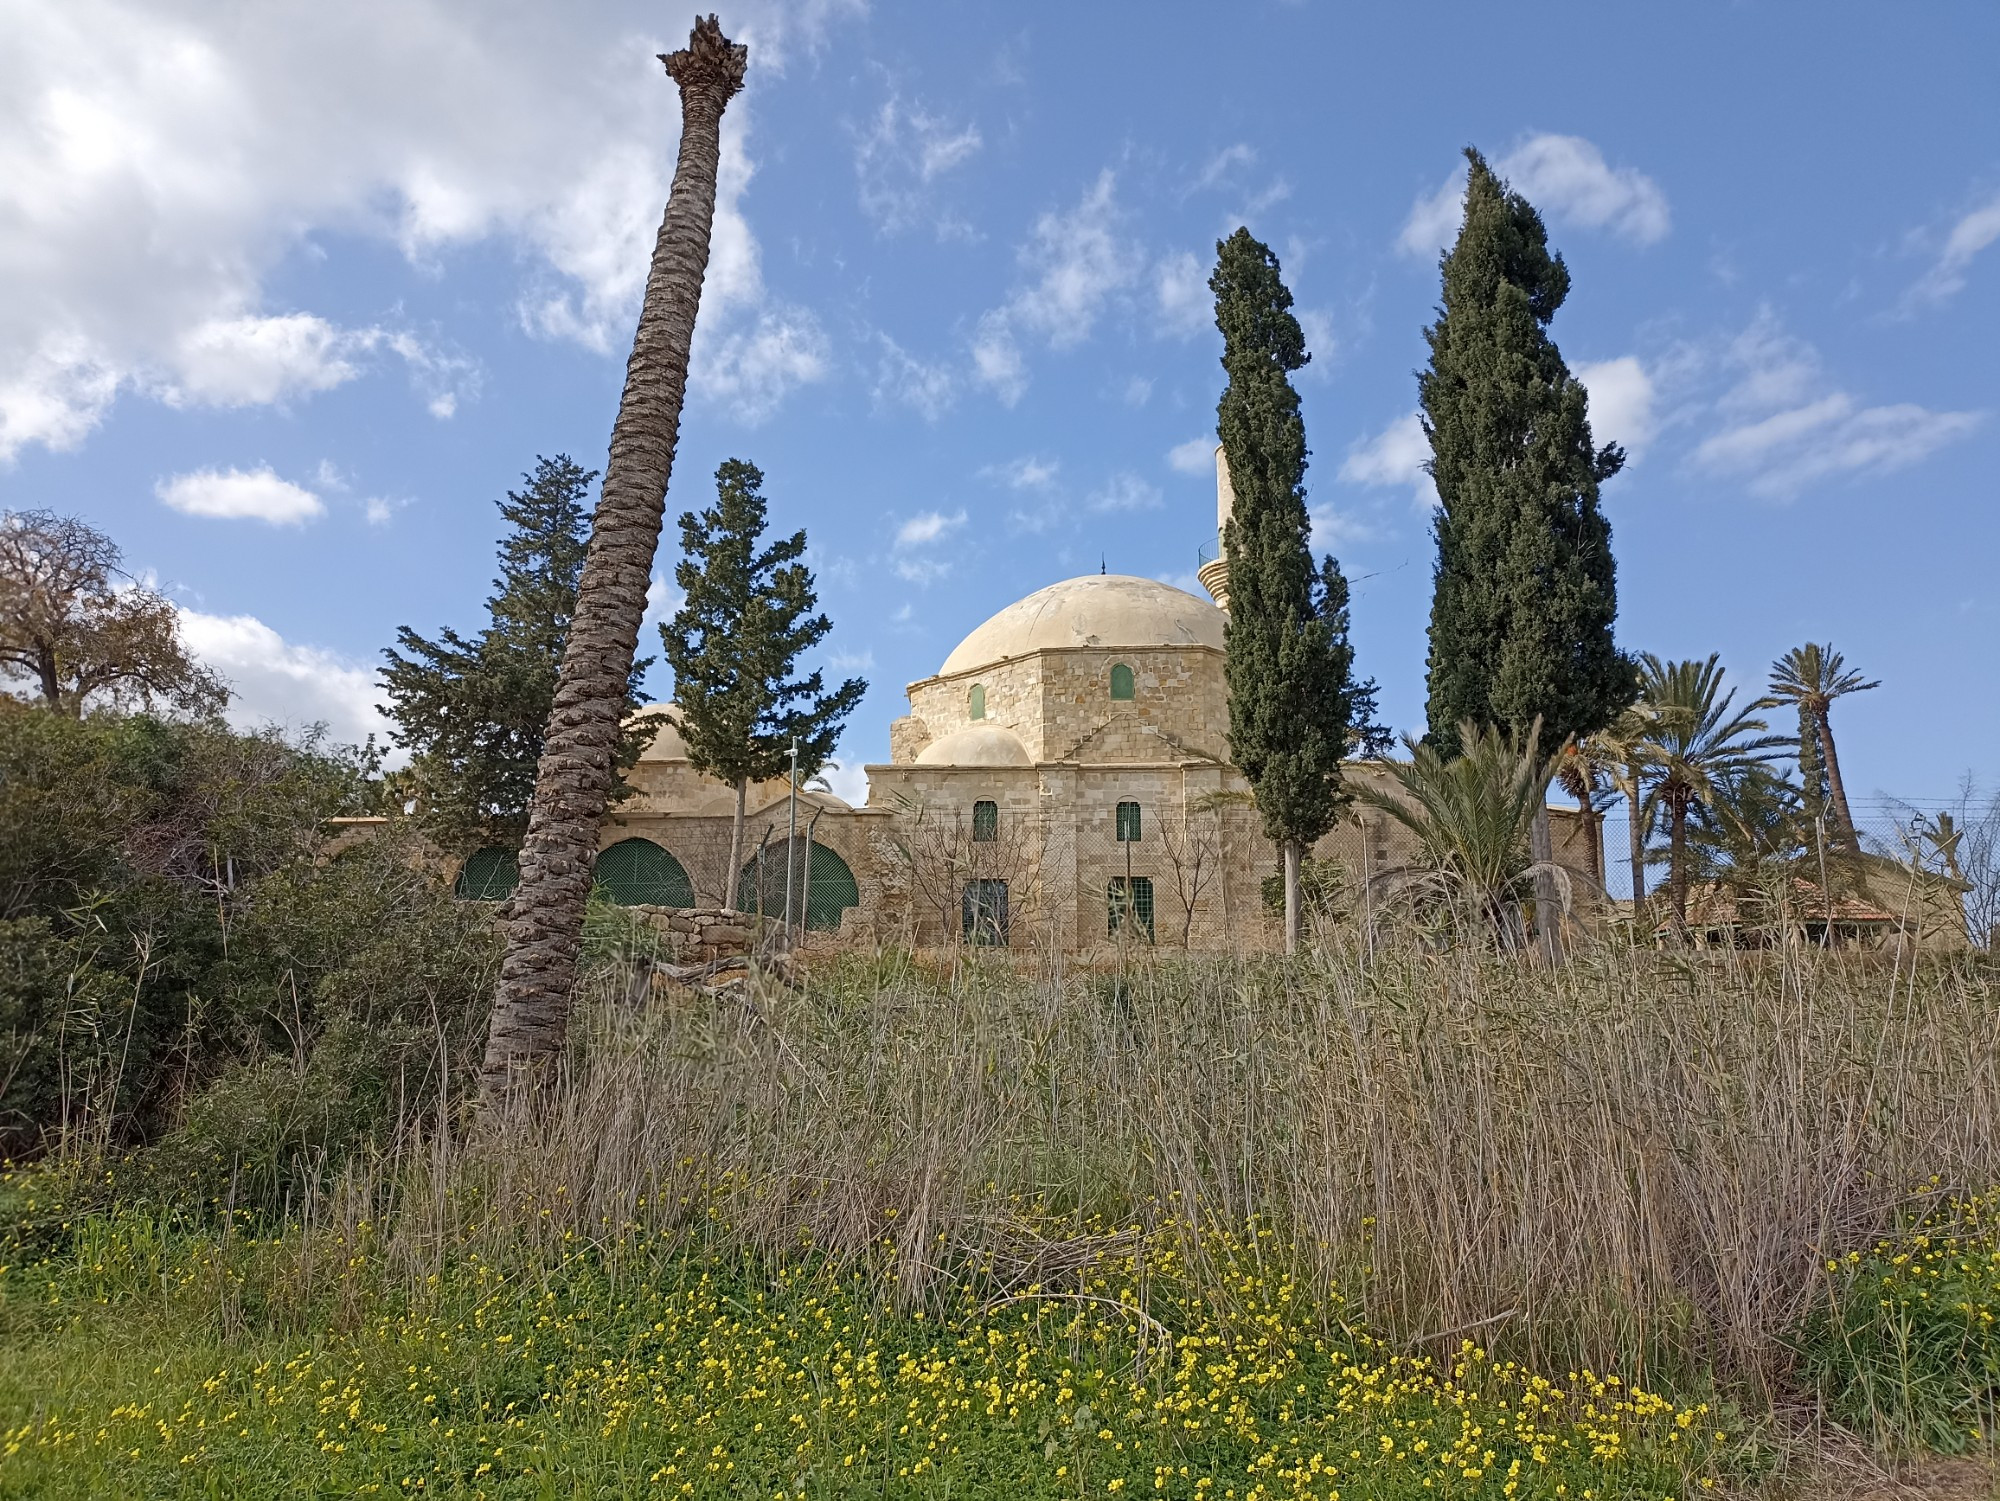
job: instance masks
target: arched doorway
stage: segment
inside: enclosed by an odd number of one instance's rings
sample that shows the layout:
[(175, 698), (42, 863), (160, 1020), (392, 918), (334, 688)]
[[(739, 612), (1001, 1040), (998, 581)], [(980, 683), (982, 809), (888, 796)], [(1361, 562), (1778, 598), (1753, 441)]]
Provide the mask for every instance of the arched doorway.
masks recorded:
[(689, 909), (696, 905), (691, 882), (683, 866), (672, 853), (652, 841), (634, 837), (612, 845), (598, 854), (594, 881), (614, 903), (621, 905), (646, 905)]
[[(858, 884), (849, 866), (839, 854), (818, 842), (799, 838), (793, 842), (794, 917), (796, 921), (799, 881), (810, 881), (805, 898), (805, 925), (808, 930), (831, 931), (839, 927), (844, 911), (859, 905)], [(745, 865), (738, 883), (738, 909), (781, 919), (785, 911), (786, 841), (775, 841), (763, 848), (761, 865), (755, 853)]]
[(476, 850), (463, 864), (454, 884), (454, 895), (462, 900), (500, 901), (510, 897), (519, 881), (518, 859), (512, 849), (501, 846), (488, 846)]

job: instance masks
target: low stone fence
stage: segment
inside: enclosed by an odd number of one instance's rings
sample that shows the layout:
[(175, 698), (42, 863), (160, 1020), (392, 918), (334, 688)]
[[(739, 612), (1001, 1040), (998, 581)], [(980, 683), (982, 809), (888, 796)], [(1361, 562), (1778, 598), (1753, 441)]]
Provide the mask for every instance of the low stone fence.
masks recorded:
[(670, 955), (679, 962), (710, 963), (723, 959), (748, 956), (755, 944), (759, 920), (752, 914), (712, 907), (685, 909), (641, 904), (626, 909), (642, 916), (659, 932)]

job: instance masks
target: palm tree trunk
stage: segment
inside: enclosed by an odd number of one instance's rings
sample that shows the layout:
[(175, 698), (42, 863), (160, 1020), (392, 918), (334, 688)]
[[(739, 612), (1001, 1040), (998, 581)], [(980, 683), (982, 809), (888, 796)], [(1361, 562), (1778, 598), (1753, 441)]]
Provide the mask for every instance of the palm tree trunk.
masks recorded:
[(1834, 741), (1830, 727), (1830, 714), (1822, 708), (1815, 716), (1826, 773), (1829, 794), (1841, 840), (1850, 849), (1858, 847), (1858, 837), (1845, 792)]
[(748, 51), (728, 41), (713, 17), (696, 21), (687, 49), (661, 58), (680, 91), (683, 121), (676, 172), (655, 247), (537, 777), (484, 1059), (482, 1097), (503, 1096), (521, 1074), (559, 1051), (564, 1043), (584, 913), (592, 879), (599, 826), (611, 790), (620, 724), (677, 444), (691, 342), (709, 254), (724, 108), (742, 85)]
[(1677, 799), (1670, 804), (1670, 846), (1669, 875), (1672, 907), (1677, 927), (1685, 930), (1688, 892), (1685, 866), (1687, 805), (1683, 800)]
[(728, 862), (725, 870), (723, 903), (727, 907), (736, 907), (741, 879), (740, 873), (743, 859), (743, 840), (745, 821), (748, 777), (738, 779), (735, 791), (735, 803)]
[(1630, 798), (1631, 810), (1629, 822), (1629, 855), (1633, 893), (1633, 910), (1635, 929), (1643, 920), (1646, 898), (1645, 863), (1645, 832), (1642, 819), (1642, 804), (1638, 783), (1635, 778)]

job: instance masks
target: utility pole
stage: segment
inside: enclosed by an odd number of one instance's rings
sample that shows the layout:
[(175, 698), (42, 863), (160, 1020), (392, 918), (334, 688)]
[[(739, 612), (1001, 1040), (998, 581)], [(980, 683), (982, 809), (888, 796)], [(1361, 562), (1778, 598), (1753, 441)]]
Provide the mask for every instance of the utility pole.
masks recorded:
[(791, 945), (793, 912), (793, 878), (797, 831), (798, 745), (795, 738), (790, 745), (788, 828), (784, 921), (787, 948)]

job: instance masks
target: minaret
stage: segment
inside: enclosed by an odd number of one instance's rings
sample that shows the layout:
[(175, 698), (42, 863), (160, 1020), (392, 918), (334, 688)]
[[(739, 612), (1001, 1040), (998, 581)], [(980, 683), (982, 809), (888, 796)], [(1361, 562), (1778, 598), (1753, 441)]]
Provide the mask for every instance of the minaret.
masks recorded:
[(1226, 611), (1228, 607), (1228, 565), (1224, 548), (1227, 526), (1233, 511), (1233, 490), (1224, 448), (1219, 442), (1215, 449), (1215, 460), (1217, 495), (1217, 542), (1214, 556), (1201, 564), (1197, 571), (1197, 578), (1219, 606)]

